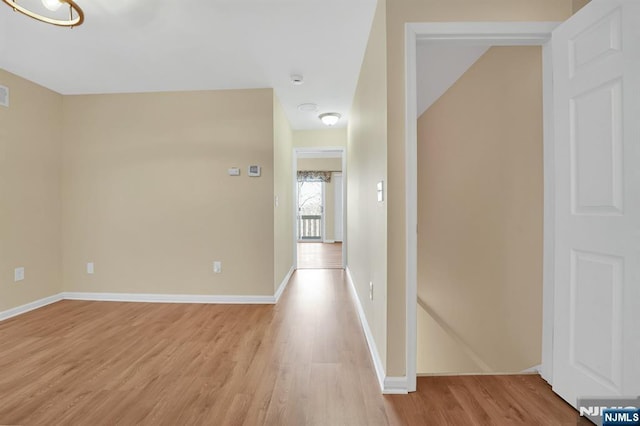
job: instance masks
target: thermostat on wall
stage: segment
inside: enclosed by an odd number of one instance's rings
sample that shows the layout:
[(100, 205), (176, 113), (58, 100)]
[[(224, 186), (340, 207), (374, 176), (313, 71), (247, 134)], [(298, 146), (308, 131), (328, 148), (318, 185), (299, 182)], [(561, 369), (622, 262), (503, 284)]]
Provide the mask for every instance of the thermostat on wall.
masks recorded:
[(253, 177), (259, 177), (261, 174), (261, 167), (257, 165), (252, 165), (248, 167), (248, 176)]

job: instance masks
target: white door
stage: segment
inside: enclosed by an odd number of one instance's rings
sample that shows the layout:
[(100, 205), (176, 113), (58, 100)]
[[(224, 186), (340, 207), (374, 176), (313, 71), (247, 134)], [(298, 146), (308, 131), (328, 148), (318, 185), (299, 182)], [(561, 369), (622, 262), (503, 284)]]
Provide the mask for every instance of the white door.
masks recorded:
[(573, 406), (580, 397), (636, 396), (640, 394), (640, 0), (592, 0), (588, 5), (556, 30), (552, 37), (554, 80), (556, 187), (556, 248), (553, 389)]
[(334, 213), (335, 217), (334, 222), (334, 241), (342, 241), (343, 239), (343, 178), (341, 173), (333, 173), (334, 185)]

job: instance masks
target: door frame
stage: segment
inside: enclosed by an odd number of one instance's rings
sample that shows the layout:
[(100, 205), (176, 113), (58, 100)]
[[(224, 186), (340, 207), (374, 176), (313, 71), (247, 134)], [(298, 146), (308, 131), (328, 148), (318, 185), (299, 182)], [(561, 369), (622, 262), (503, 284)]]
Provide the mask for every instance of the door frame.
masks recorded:
[[(348, 239), (346, 227), (345, 226), (347, 218), (347, 209), (343, 206), (347, 206), (347, 187), (346, 183), (347, 175), (347, 152), (346, 147), (326, 146), (328, 147), (297, 147), (293, 148), (292, 163), (292, 186), (294, 203), (293, 203), (293, 220), (294, 224), (293, 241), (293, 263), (294, 269), (298, 269), (297, 258), (298, 254), (297, 247), (298, 242), (297, 238), (298, 232), (297, 209), (298, 199), (297, 172), (298, 158), (300, 154), (317, 154), (320, 156), (324, 154), (335, 153), (339, 153), (341, 157), (342, 167), (342, 178), (343, 224), (342, 259), (342, 268), (344, 269), (347, 262), (347, 249)], [(323, 188), (323, 197), (325, 192)]]
[(407, 391), (416, 391), (417, 377), (417, 220), (418, 185), (417, 176), (417, 45), (425, 41), (457, 45), (514, 46), (542, 46), (543, 78), (543, 142), (544, 206), (543, 213), (544, 223), (543, 246), (543, 308), (542, 363), (539, 372), (546, 381), (552, 384), (553, 370), (554, 279), (555, 215), (555, 190), (554, 153), (552, 57), (550, 40), (552, 32), (561, 22), (443, 22), (439, 23), (405, 23), (405, 175), (406, 265), (406, 369)]

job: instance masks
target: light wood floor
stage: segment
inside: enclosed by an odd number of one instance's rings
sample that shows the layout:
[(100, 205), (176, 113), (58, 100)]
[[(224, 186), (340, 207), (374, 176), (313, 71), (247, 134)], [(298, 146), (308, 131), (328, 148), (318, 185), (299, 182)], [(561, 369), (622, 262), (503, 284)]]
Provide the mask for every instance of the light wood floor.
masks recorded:
[(577, 414), (552, 393), (538, 376), (425, 378), (419, 379), (419, 392), (402, 396), (381, 396), (367, 347), (342, 270), (298, 270), (278, 305), (201, 305), (63, 301), (0, 323), (0, 424), (11, 425), (188, 425), (363, 425), (576, 424)]
[(298, 258), (298, 269), (342, 269), (342, 243), (313, 243), (305, 242), (297, 244)]

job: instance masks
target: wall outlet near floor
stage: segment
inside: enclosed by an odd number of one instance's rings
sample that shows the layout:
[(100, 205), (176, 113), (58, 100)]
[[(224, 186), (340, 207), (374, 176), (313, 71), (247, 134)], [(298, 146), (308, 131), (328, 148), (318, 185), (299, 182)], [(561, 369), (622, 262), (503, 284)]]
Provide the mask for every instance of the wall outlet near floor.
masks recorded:
[(94, 274), (94, 263), (92, 262), (88, 262), (86, 265), (86, 270), (87, 274)]
[(213, 272), (216, 273), (221, 273), (222, 271), (222, 265), (220, 261), (214, 261), (213, 264)]
[(369, 296), (370, 300), (373, 300), (373, 293), (374, 289), (373, 282), (370, 282), (369, 285)]
[(16, 282), (21, 281), (25, 279), (25, 268), (23, 267), (19, 267), (14, 269), (14, 282)]

